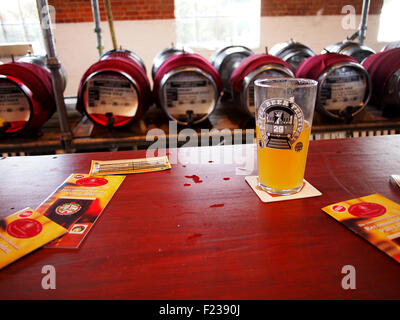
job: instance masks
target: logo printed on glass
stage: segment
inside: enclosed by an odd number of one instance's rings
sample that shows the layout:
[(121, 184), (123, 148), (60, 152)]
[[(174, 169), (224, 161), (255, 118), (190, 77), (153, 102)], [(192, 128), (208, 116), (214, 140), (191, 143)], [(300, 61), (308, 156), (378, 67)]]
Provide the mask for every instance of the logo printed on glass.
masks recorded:
[(277, 98), (265, 100), (259, 107), (257, 116), (257, 120), (261, 136), (264, 141), (264, 146), (269, 148), (280, 149), (291, 149), (294, 142), (298, 139), (303, 128), (304, 120), (304, 115), (300, 107), (290, 99), (278, 99)]

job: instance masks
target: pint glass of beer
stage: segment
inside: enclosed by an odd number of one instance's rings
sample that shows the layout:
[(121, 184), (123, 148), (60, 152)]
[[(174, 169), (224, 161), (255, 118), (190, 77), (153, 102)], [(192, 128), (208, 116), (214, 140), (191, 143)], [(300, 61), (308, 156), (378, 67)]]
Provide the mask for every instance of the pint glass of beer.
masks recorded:
[(299, 192), (302, 188), (310, 135), (317, 91), (317, 81), (307, 79), (285, 78), (271, 78), (255, 80), (255, 110), (259, 187), (265, 191), (273, 194), (288, 195)]

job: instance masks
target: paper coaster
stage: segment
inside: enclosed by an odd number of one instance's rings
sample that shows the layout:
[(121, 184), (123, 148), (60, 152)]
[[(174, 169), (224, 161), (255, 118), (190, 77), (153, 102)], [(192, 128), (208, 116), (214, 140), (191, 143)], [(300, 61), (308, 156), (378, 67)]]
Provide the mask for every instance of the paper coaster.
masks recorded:
[(272, 202), (289, 200), (296, 199), (312, 197), (319, 196), (323, 194), (319, 191), (308, 182), (304, 179), (304, 185), (302, 189), (298, 193), (291, 195), (279, 195), (271, 194), (261, 189), (258, 185), (258, 176), (246, 176), (245, 179), (249, 185), (258, 196), (262, 202)]

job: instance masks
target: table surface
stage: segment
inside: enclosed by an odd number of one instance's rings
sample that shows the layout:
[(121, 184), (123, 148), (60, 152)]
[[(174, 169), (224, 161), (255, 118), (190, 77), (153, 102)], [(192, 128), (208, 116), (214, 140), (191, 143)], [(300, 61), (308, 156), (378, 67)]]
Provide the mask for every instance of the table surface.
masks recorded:
[[(79, 249), (39, 249), (0, 271), (0, 299), (400, 299), (400, 265), (322, 211), (322, 207), (337, 202), (376, 193), (400, 203), (400, 191), (388, 181), (390, 174), (400, 174), (400, 135), (317, 141), (311, 141), (305, 178), (321, 192), (323, 196), (265, 204), (261, 202), (245, 181), (245, 175), (256, 175), (256, 169), (251, 171), (256, 146), (252, 145), (170, 149), (168, 153), (173, 164), (171, 170), (161, 172), (131, 175), (127, 177), (105, 209)], [(6, 216), (28, 206), (35, 208), (72, 173), (88, 173), (91, 159), (103, 160), (145, 157), (145, 151), (132, 151), (4, 158), (0, 160), (0, 216)], [(56, 290), (42, 290), (42, 267), (46, 265), (53, 265), (56, 271)], [(344, 265), (353, 265), (356, 271), (356, 290), (344, 290), (340, 284), (344, 276), (341, 272)], [(248, 158), (247, 170), (237, 155), (243, 155)], [(197, 175), (202, 182), (196, 183), (187, 176)]]

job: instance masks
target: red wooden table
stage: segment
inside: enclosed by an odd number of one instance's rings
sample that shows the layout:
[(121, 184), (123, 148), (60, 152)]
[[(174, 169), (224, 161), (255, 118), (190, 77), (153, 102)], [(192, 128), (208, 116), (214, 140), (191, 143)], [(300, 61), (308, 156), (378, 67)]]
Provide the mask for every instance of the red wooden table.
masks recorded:
[[(305, 178), (324, 194), (318, 197), (266, 204), (261, 202), (244, 180), (244, 175), (235, 174), (240, 165), (219, 163), (212, 156), (224, 153), (248, 151), (248, 155), (256, 153), (253, 145), (185, 149), (192, 152), (190, 159), (203, 158), (201, 163), (176, 164), (168, 171), (128, 176), (112, 199), (79, 249), (40, 249), (0, 271), (0, 299), (400, 299), (400, 265), (323, 212), (320, 208), (333, 203), (375, 193), (379, 193), (400, 204), (400, 190), (390, 184), (389, 174), (400, 174), (400, 136), (384, 136), (353, 139), (316, 141), (311, 142)], [(88, 173), (91, 159), (101, 160), (144, 157), (145, 151), (120, 152), (6, 158), (0, 160), (0, 216), (6, 216), (25, 207), (36, 207), (72, 173)], [(341, 271), (344, 265), (353, 265), (356, 271), (356, 290), (344, 290), (340, 284), (344, 275)], [(43, 290), (41, 284), (44, 275), (40, 272), (45, 265), (53, 265), (56, 271), (56, 290)], [(198, 183), (186, 176), (197, 175), (202, 182)]]

